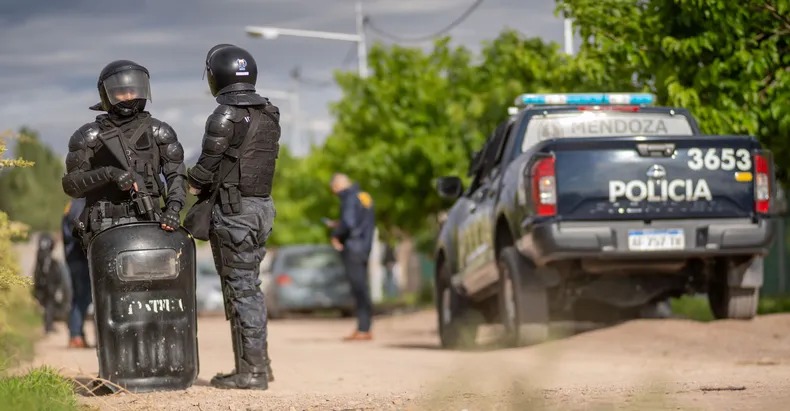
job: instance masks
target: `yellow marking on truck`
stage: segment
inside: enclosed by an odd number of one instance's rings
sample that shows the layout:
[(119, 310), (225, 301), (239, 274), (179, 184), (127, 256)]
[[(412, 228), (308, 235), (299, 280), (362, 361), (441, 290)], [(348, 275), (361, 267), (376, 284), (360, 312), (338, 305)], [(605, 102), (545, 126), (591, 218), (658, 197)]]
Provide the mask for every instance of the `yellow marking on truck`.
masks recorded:
[(736, 172), (735, 175), (735, 180), (738, 182), (750, 182), (753, 180), (753, 176), (751, 172)]

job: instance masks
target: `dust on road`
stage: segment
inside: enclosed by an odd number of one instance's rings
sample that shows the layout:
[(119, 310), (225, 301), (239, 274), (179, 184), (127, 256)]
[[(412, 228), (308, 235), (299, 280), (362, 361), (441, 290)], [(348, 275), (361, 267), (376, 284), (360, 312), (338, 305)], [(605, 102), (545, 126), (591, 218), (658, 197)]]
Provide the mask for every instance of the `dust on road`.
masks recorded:
[[(700, 323), (683, 320), (638, 320), (528, 348), (479, 350), (474, 352), (446, 351), (438, 348), (435, 312), (427, 311), (378, 319), (374, 325), (375, 342), (342, 343), (339, 339), (353, 329), (353, 320), (327, 319), (295, 319), (270, 322), (270, 348), (276, 380), (266, 392), (228, 391), (211, 388), (206, 382), (216, 373), (229, 371), (233, 365), (228, 323), (221, 317), (199, 318), (200, 375), (197, 384), (186, 391), (118, 395), (110, 397), (81, 398), (83, 402), (103, 410), (198, 410), (407, 409), (411, 410), (576, 409), (618, 409), (787, 410), (790, 391), (790, 315), (768, 315), (748, 322), (732, 321)], [(49, 364), (71, 375), (98, 375), (95, 350), (65, 350), (66, 332), (62, 323), (58, 332), (39, 343), (34, 365)]]

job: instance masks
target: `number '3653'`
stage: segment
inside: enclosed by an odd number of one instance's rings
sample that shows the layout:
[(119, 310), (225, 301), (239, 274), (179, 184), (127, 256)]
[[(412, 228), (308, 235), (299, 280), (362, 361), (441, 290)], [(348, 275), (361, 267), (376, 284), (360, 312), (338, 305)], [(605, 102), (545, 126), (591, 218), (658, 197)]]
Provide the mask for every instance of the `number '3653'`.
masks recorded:
[(705, 151), (699, 148), (690, 148), (687, 153), (691, 159), (688, 162), (689, 169), (697, 171), (704, 168), (711, 171), (720, 169), (727, 171), (737, 169), (741, 171), (750, 171), (752, 166), (751, 154), (748, 149), (740, 148), (742, 149), (725, 148), (721, 149), (720, 154), (716, 148), (709, 148)]

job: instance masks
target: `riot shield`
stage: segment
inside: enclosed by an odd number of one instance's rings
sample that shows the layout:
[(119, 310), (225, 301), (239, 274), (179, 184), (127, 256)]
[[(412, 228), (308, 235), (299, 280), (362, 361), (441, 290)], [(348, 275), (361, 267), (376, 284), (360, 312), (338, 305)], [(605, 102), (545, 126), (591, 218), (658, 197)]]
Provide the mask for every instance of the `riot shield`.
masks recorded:
[(100, 377), (134, 392), (187, 389), (196, 379), (199, 371), (197, 337), (195, 266), (195, 244), (188, 232), (182, 228), (172, 232), (162, 230), (158, 222), (138, 222), (112, 227), (95, 235), (87, 248), (94, 305)]

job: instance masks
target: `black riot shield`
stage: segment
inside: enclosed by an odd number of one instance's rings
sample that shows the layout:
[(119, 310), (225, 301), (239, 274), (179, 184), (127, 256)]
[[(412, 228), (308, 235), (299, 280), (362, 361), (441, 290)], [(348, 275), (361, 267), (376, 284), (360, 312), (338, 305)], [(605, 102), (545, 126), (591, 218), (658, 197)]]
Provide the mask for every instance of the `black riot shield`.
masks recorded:
[(187, 389), (196, 379), (199, 371), (197, 337), (195, 265), (195, 243), (183, 227), (173, 232), (162, 231), (158, 222), (137, 222), (109, 228), (92, 237), (88, 250), (97, 333), (97, 343), (100, 377), (134, 392)]

